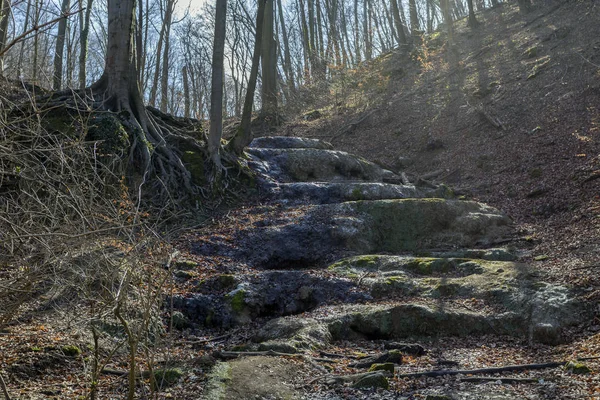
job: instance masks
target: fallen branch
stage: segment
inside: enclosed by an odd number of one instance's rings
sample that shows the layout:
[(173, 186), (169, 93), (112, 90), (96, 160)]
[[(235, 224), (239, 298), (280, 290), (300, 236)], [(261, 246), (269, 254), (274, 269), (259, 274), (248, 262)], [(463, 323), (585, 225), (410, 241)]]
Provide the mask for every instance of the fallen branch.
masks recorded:
[(222, 335), (207, 339), (193, 340), (186, 341), (187, 344), (195, 344), (193, 345), (209, 343), (219, 341), (223, 339), (225, 339), (231, 336), (239, 331), (239, 329), (235, 330)]
[(324, 351), (320, 351), (319, 354), (324, 357), (337, 358), (341, 358), (356, 359), (359, 357), (352, 355), (344, 355), (340, 354), (330, 353)]
[(304, 357), (304, 354), (294, 353), (288, 353), (278, 352), (271, 350), (266, 351), (246, 352), (225, 351), (217, 352), (215, 354), (216, 358), (227, 359), (234, 359), (243, 356), (277, 356), (300, 357)]
[(8, 392), (7, 387), (2, 375), (0, 373), (0, 386), (2, 390), (5, 400), (11, 400), (11, 398)]
[(515, 365), (500, 367), (485, 368), (469, 370), (440, 370), (419, 372), (415, 373), (399, 374), (398, 377), (401, 378), (435, 377), (451, 375), (470, 375), (494, 373), (513, 371), (535, 370), (560, 367), (565, 365), (567, 361), (562, 361), (560, 362), (553, 362), (537, 364), (529, 364)]
[(490, 382), (490, 381), (494, 382), (509, 383), (538, 383), (539, 379), (528, 378), (524, 378), (508, 377), (507, 378), (501, 377), (467, 377), (459, 379), (463, 382)]

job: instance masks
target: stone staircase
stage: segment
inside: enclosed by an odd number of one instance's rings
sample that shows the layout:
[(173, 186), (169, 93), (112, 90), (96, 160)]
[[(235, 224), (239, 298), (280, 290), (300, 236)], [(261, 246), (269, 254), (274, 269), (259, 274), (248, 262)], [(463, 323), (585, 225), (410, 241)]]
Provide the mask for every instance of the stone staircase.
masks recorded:
[[(331, 145), (318, 140), (287, 137), (257, 138), (248, 149), (249, 165), (257, 174), (257, 184), (270, 208), (257, 212), (257, 222), (243, 225), (228, 236), (215, 234), (191, 246), (194, 253), (203, 257), (224, 257), (230, 266), (244, 265), (199, 283), (195, 295), (174, 297), (174, 305), (197, 327), (233, 328), (261, 318), (265, 323), (255, 334), (246, 349), (292, 353), (325, 348), (339, 340), (419, 339), (445, 336), (512, 335), (528, 341), (554, 345), (563, 342), (563, 329), (580, 321), (583, 308), (573, 300), (569, 289), (540, 281), (537, 273), (518, 261), (518, 254), (511, 249), (494, 247), (494, 243), (506, 243), (513, 235), (511, 220), (493, 207), (473, 201), (453, 198), (451, 190), (443, 186), (402, 184), (402, 178), (362, 158), (331, 149)], [(274, 208), (278, 215), (269, 215)], [(465, 307), (467, 301), (475, 306)]]

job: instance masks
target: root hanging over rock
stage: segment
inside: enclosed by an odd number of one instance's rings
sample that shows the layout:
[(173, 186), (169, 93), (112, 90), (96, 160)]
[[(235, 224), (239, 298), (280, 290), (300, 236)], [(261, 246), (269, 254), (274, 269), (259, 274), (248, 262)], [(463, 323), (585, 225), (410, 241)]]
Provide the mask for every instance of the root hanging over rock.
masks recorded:
[[(109, 89), (108, 78), (104, 77), (85, 90), (67, 90), (40, 97), (32, 104), (33, 112), (37, 113), (63, 106), (71, 115), (84, 115), (95, 127), (95, 135), (85, 139), (105, 143), (115, 139), (109, 136), (114, 134), (104, 124), (121, 125), (126, 133), (127, 171), (130, 186), (134, 188), (138, 196), (159, 205), (166, 199), (177, 202), (211, 198), (207, 193), (219, 186), (227, 186), (228, 181), (227, 170), (211, 164), (208, 152), (206, 136), (201, 122), (194, 119), (177, 117), (164, 113), (153, 107), (145, 107), (137, 89), (119, 90)], [(225, 155), (223, 159), (227, 165), (239, 166), (235, 157)], [(82, 128), (90, 132), (90, 126)]]

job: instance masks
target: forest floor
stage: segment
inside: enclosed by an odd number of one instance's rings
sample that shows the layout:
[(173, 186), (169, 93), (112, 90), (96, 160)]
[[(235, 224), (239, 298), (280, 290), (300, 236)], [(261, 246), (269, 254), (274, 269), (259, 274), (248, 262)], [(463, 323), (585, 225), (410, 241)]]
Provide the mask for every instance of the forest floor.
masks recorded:
[[(405, 172), (411, 180), (421, 177), (450, 185), (457, 193), (495, 206), (514, 219), (519, 235), (528, 241), (523, 261), (533, 265), (551, 281), (583, 289), (581, 300), (595, 305), (600, 297), (600, 26), (600, 8), (593, 0), (552, 2), (528, 15), (519, 15), (516, 6), (508, 5), (476, 14), (481, 26), (471, 31), (462, 20), (457, 22), (454, 44), (450, 46), (438, 34), (425, 39), (426, 46), (409, 57), (392, 52), (340, 78), (331, 89), (330, 103), (313, 104), (323, 116), (311, 121), (301, 118), (289, 121), (275, 134), (316, 138), (331, 141), (336, 149), (356, 153), (394, 171)], [(52, 311), (31, 313), (0, 332), (0, 366), (13, 399), (84, 399), (89, 391), (89, 338), (64, 315), (59, 318)], [(448, 338), (429, 343), (427, 357), (405, 359), (404, 372), (430, 368), (441, 360), (451, 360), (466, 368), (527, 363), (600, 356), (600, 319), (595, 317), (570, 332), (570, 344), (558, 346), (532, 346), (516, 338), (483, 337), (463, 339)], [(154, 357), (156, 361), (188, 366), (193, 373), (151, 398), (200, 399), (205, 387), (205, 374), (213, 363), (210, 353), (246, 342), (263, 320), (257, 320), (236, 330), (176, 331), (165, 336)], [(196, 279), (207, 278), (217, 273), (244, 273), (245, 265), (227, 265), (227, 259), (206, 259), (188, 254), (192, 242), (209, 235), (226, 235), (282, 212), (276, 207), (255, 204), (221, 215), (210, 227), (183, 235), (177, 246), (184, 255), (198, 263)], [(599, 361), (590, 360), (591, 374), (574, 376), (561, 369), (526, 373), (523, 377), (556, 381), (558, 385), (546, 393), (533, 392), (528, 383), (513, 384), (511, 395), (519, 394), (523, 398), (598, 398)], [(327, 398), (327, 388), (319, 382), (311, 366), (291, 356), (281, 360), (275, 382), (290, 381), (295, 390)], [(393, 379), (392, 394), (426, 398), (423, 389), (443, 387), (455, 383), (451, 378), (431, 378), (416, 380)], [(381, 348), (379, 341), (338, 344), (327, 352), (349, 356), (332, 365), (336, 374), (349, 372), (347, 365), (355, 354), (372, 352)], [(124, 398), (126, 377), (103, 374), (99, 384), (101, 400)], [(83, 356), (69, 357), (62, 346), (76, 344), (83, 349)], [(125, 355), (117, 353), (108, 367), (125, 370)], [(503, 385), (481, 386), (481, 398), (490, 393), (501, 394)], [(260, 379), (261, 359), (245, 367)], [(356, 390), (350, 390), (341, 398), (359, 398)], [(237, 398), (264, 398), (250, 391)]]

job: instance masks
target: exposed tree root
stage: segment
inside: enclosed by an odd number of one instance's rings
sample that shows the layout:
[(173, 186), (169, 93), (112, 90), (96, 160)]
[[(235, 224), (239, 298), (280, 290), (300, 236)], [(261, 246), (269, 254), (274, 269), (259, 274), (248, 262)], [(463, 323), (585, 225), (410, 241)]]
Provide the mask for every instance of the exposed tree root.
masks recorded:
[[(206, 191), (221, 190), (228, 184), (227, 169), (220, 166), (211, 165), (206, 144), (206, 138), (201, 126), (201, 122), (193, 119), (175, 117), (164, 113), (152, 107), (145, 107), (139, 95), (123, 90), (116, 94), (110, 94), (106, 78), (102, 78), (87, 89), (79, 90), (66, 90), (38, 97), (32, 105), (34, 112), (39, 113), (54, 107), (65, 107), (72, 112), (80, 114), (85, 113), (89, 114), (107, 112), (114, 113), (125, 128), (129, 137), (129, 173), (133, 186), (140, 197), (149, 195), (155, 203), (162, 203), (167, 198), (172, 201), (189, 200), (196, 198), (200, 195), (214, 199), (215, 195), (209, 196)], [(205, 176), (195, 178), (183, 161), (184, 152), (192, 152), (200, 155), (194, 159), (206, 160), (203, 169)], [(238, 159), (232, 155), (225, 154), (223, 158), (230, 165), (238, 166)], [(202, 187), (196, 183), (198, 179), (206, 182), (206, 186)]]

